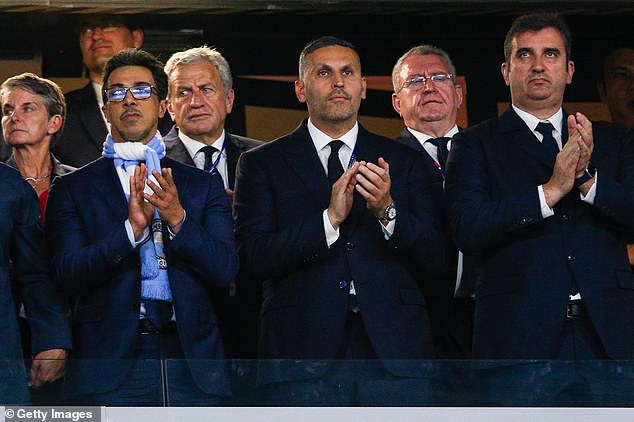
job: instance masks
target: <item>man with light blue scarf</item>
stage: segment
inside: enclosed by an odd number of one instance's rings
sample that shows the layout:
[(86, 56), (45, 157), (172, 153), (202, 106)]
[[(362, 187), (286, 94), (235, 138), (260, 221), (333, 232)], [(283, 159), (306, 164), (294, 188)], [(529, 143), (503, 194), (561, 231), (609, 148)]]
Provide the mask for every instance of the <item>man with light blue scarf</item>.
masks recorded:
[(55, 279), (77, 299), (74, 312), (74, 328), (77, 360), (70, 365), (65, 392), (71, 403), (115, 406), (212, 405), (230, 392), (223, 359), (224, 354), (211, 299), (236, 276), (237, 260), (232, 231), (231, 208), (220, 177), (176, 162), (165, 157), (165, 146), (157, 128), (159, 118), (164, 115), (167, 82), (162, 63), (143, 50), (123, 50), (108, 61), (104, 75), (104, 113), (112, 127), (104, 143), (103, 157), (73, 173), (58, 179), (51, 190), (47, 212), (47, 246), (52, 257)]

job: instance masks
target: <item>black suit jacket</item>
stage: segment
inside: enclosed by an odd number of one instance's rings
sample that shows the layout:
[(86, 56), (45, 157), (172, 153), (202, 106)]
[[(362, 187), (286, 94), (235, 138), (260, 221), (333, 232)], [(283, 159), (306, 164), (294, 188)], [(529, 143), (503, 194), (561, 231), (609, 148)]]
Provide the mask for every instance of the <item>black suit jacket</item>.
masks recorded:
[[(140, 293), (141, 286), (138, 249), (132, 249), (124, 224), (128, 214), (128, 205), (111, 158), (102, 158), (76, 171), (56, 179), (50, 192), (46, 211), (47, 245), (52, 257), (52, 267), (56, 281), (77, 298), (73, 320), (77, 358), (82, 360), (75, 371), (70, 371), (66, 386), (70, 389), (69, 394), (105, 392), (116, 388), (127, 375), (138, 332)], [(184, 354), (188, 358), (193, 378), (201, 389), (210, 394), (223, 394), (229, 391), (222, 361), (206, 362), (198, 359), (222, 359), (224, 355), (216, 317), (210, 298), (233, 279), (237, 271), (237, 255), (234, 247), (231, 211), (221, 178), (166, 158), (160, 161), (162, 166), (172, 168), (174, 181), (179, 193), (179, 198), (187, 215), (179, 233), (172, 240), (165, 229), (163, 237), (178, 332)]]
[(449, 268), (445, 278), (438, 280), (428, 279), (428, 274), (417, 274), (421, 281), (428, 303), (432, 330), (437, 348), (438, 356), (444, 356), (441, 346), (444, 342), (446, 331), (445, 323), (448, 318), (454, 293), (457, 274), (458, 256), (458, 250), (453, 244), (451, 233), (445, 211), (443, 190), (444, 178), (435, 164), (433, 159), (409, 130), (406, 127), (396, 141), (408, 146), (418, 152), (423, 158), (425, 165), (425, 176), (431, 184), (434, 212), (443, 225), (443, 230), (448, 248)]
[[(105, 125), (91, 81), (85, 87), (70, 92), (65, 95), (67, 106), (67, 116), (63, 131), (59, 134), (50, 149), (60, 162), (78, 168), (101, 157), (104, 142), (109, 129)], [(167, 133), (173, 124), (167, 112), (164, 117), (159, 120), (159, 131), (163, 134)]]
[(618, 125), (602, 122), (593, 123), (594, 148), (591, 159), (598, 172), (594, 206), (583, 202), (576, 188), (554, 207), (555, 215), (546, 219), (542, 217), (537, 187), (547, 182), (552, 175), (554, 159), (515, 112), (510, 107), (503, 115), (462, 131), (453, 138), (445, 186), (452, 227), (457, 245), (463, 251), (477, 254), (476, 314), (473, 353), (478, 358), (550, 359), (558, 352), (569, 294), (580, 291), (594, 325), (609, 356), (616, 359), (633, 359), (634, 353), (634, 276), (628, 262), (624, 236), (634, 228), (634, 144), (628, 131)]
[(394, 234), (386, 241), (380, 224), (368, 209), (362, 197), (355, 192), (353, 209), (340, 230), (340, 238), (328, 249), (321, 215), (329, 204), (331, 188), (307, 128), (305, 121), (291, 134), (243, 154), (238, 166), (234, 207), (237, 240), (243, 269), (252, 280), (265, 280), (261, 315), (260, 354), (262, 358), (333, 359), (341, 343), (349, 305), (349, 281), (354, 281), (363, 322), (379, 359), (423, 359), (434, 355), (425, 301), (414, 274), (444, 271), (446, 258), (444, 242), (432, 213), (431, 189), (424, 175), (422, 158), (407, 148), (391, 140), (369, 133), (360, 127), (356, 145), (356, 159), (376, 163), (381, 156), (390, 164), (391, 192), (398, 209)]

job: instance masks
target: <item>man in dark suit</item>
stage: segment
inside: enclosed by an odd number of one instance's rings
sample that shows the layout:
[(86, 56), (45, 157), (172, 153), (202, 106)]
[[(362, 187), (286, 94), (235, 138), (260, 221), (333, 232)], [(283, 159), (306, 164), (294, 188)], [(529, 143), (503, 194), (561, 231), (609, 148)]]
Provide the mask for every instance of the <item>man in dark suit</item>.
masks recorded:
[[(228, 63), (218, 50), (204, 46), (175, 53), (166, 63), (165, 70), (168, 77), (168, 110), (176, 124), (164, 139), (168, 157), (208, 172), (216, 172), (220, 174), (229, 197), (233, 199), (236, 167), (240, 154), (263, 143), (252, 139), (227, 133), (224, 128), (227, 115), (231, 113), (235, 96), (231, 71)], [(257, 358), (257, 323), (260, 299), (259, 290), (249, 283), (232, 283), (224, 296), (216, 297), (215, 308), (218, 314), (225, 352), (228, 358)]]
[[(308, 43), (300, 55), (299, 80), (294, 83), (298, 100), (307, 104), (309, 117), (291, 134), (243, 154), (238, 165), (235, 203), (236, 233), (243, 271), (252, 279), (264, 281), (260, 331), (260, 357), (267, 359), (338, 359), (334, 365), (304, 363), (302, 368), (269, 367), (261, 370), (261, 383), (276, 381), (298, 381), (283, 392), (272, 386), (271, 400), (281, 404), (423, 403), (428, 397), (425, 381), (406, 387), (404, 376), (415, 382), (419, 372), (387, 360), (394, 359), (426, 359), (434, 354), (425, 301), (414, 275), (419, 272), (444, 272), (445, 244), (432, 212), (431, 187), (425, 178), (423, 158), (404, 146), (365, 131), (357, 122), (357, 112), (367, 90), (357, 52), (351, 43), (332, 37), (323, 37)], [(370, 359), (365, 367), (349, 366), (357, 359)]]
[(23, 359), (14, 298), (12, 292), (12, 283), (19, 293), (20, 299), (25, 305), (31, 332), (31, 348), (34, 358), (28, 383), (34, 387), (40, 387), (44, 382), (53, 381), (62, 375), (68, 350), (72, 348), (69, 319), (64, 307), (62, 297), (59, 291), (50, 279), (46, 264), (43, 234), (38, 224), (39, 210), (39, 203), (32, 187), (21, 178), (19, 173), (4, 164), (0, 164), (0, 194), (4, 228), (0, 237), (0, 251), (3, 261), (0, 273), (0, 324), (3, 328), (3, 345), (0, 352), (0, 401), (3, 405), (14, 404), (26, 404), (30, 402), (24, 371)]
[[(144, 38), (144, 32), (139, 26), (121, 16), (92, 15), (82, 19), (79, 28), (79, 43), (84, 63), (91, 81), (84, 87), (66, 94), (67, 110), (67, 117), (64, 129), (52, 147), (52, 152), (62, 163), (75, 167), (80, 167), (100, 157), (102, 152), (103, 142), (109, 130), (106, 120), (101, 110), (103, 103), (101, 96), (103, 82), (102, 78), (105, 64), (110, 58), (125, 48), (141, 48)], [(171, 120), (168, 116), (160, 120), (159, 131), (164, 134), (172, 127)]]
[[(107, 61), (104, 77), (104, 111), (113, 130), (104, 144), (104, 157), (77, 171), (58, 179), (51, 190), (47, 210), (47, 245), (51, 252), (55, 277), (77, 300), (74, 317), (77, 366), (67, 381), (68, 391), (76, 403), (123, 405), (161, 405), (165, 403), (161, 386), (165, 382), (170, 405), (208, 405), (229, 392), (223, 361), (204, 361), (200, 359), (223, 359), (223, 349), (210, 296), (233, 280), (237, 271), (237, 255), (234, 249), (230, 206), (220, 178), (164, 157), (164, 146), (157, 131), (158, 119), (165, 111), (167, 80), (162, 63), (143, 50), (127, 49)], [(158, 359), (181, 359), (170, 363), (163, 374)]]
[[(629, 132), (619, 126), (598, 122), (592, 123), (580, 113), (566, 114), (562, 108), (564, 89), (572, 80), (575, 65), (570, 59), (571, 31), (560, 17), (549, 12), (518, 17), (507, 34), (504, 48), (505, 60), (500, 70), (511, 92), (512, 104), (504, 114), (461, 132), (453, 138), (445, 186), (454, 236), (458, 247), (468, 253), (477, 254), (476, 310), (473, 353), (475, 358), (584, 360), (593, 359), (633, 359), (634, 339), (630, 327), (634, 326), (634, 278), (628, 262), (624, 236), (634, 228), (631, 217), (634, 212), (634, 146)], [(541, 394), (553, 395), (552, 386), (540, 388)], [(604, 388), (609, 383), (589, 384), (589, 389)], [(517, 396), (534, 397), (525, 387)], [(574, 379), (573, 383), (589, 381)]]
[[(451, 137), (458, 132), (457, 117), (463, 98), (462, 86), (456, 83), (456, 70), (446, 51), (431, 45), (420, 45), (409, 50), (399, 58), (393, 69), (392, 75), (394, 90), (392, 97), (393, 107), (402, 118), (406, 127), (397, 141), (409, 146), (424, 156), (428, 178), (432, 183), (435, 211), (442, 217), (448, 246), (453, 244), (443, 200), (443, 188), (447, 155), (451, 145)], [(470, 257), (465, 257), (452, 245), (450, 272), (446, 279), (424, 283), (429, 304), (431, 324), (437, 349), (437, 357), (470, 359), (473, 324), (474, 301), (472, 297), (475, 274)]]

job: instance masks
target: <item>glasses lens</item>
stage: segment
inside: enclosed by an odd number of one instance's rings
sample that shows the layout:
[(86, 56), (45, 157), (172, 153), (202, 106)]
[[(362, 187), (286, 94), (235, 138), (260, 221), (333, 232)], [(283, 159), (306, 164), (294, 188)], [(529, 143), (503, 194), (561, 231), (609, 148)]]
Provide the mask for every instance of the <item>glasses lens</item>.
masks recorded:
[(445, 74), (437, 74), (439, 75), (434, 75), (429, 78), (435, 83), (443, 83), (448, 81), (451, 77), (451, 75)]
[(109, 101), (116, 102), (122, 101), (125, 98), (126, 94), (127, 88), (117, 87), (119, 88), (111, 88), (106, 90), (106, 95)]
[(405, 86), (411, 88), (409, 89), (415, 90), (421, 88), (424, 84), (425, 80), (425, 76), (418, 76), (410, 79), (406, 82)]
[(144, 85), (146, 86), (137, 86), (129, 88), (130, 91), (132, 95), (135, 99), (146, 99), (150, 97), (152, 93), (152, 87), (148, 85)]
[(117, 30), (117, 29), (121, 27), (121, 25), (117, 23), (111, 22), (104, 24), (101, 28), (103, 32), (113, 32)]

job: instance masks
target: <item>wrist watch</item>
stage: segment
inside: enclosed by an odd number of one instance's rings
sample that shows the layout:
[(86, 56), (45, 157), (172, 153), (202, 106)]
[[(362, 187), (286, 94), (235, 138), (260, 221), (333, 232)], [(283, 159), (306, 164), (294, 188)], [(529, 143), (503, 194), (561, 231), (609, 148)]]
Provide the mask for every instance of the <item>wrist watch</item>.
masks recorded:
[(392, 201), (385, 209), (383, 217), (379, 218), (380, 222), (388, 223), (396, 218), (396, 206), (394, 202)]
[(596, 168), (590, 163), (588, 163), (588, 165), (582, 176), (576, 178), (574, 182), (574, 186), (578, 188), (590, 180), (595, 176), (596, 172)]

